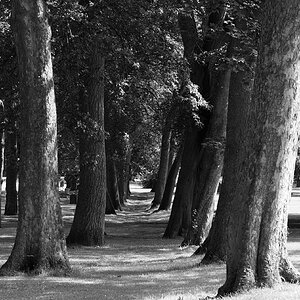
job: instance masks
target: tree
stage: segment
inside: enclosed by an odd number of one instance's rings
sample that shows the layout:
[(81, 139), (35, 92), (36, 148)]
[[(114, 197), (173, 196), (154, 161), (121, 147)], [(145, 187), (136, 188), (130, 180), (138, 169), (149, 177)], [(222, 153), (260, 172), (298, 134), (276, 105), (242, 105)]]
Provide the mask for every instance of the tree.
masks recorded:
[(158, 172), (158, 176), (155, 185), (155, 196), (153, 201), (151, 205), (151, 209), (153, 209), (158, 208), (161, 202), (165, 188), (166, 183), (167, 179), (169, 166), (168, 167), (170, 150), (171, 136), (171, 130), (170, 125), (167, 117), (166, 123), (162, 131), (162, 138), (160, 150), (160, 163)]
[(163, 196), (158, 210), (169, 210), (171, 206), (173, 195), (174, 189), (176, 184), (176, 180), (178, 175), (181, 163), (182, 154), (183, 150), (183, 146), (181, 146), (178, 150), (178, 151), (174, 160), (172, 164), (168, 175), (166, 184)]
[[(208, 147), (208, 145), (223, 143), (225, 133), (227, 100), (230, 71), (214, 71), (216, 60), (201, 57), (200, 53), (213, 53), (224, 48), (225, 35), (222, 28), (225, 14), (225, 2), (216, 0), (205, 7), (207, 14), (204, 24), (203, 41), (198, 36), (196, 19), (193, 13), (188, 9), (180, 13), (178, 18), (184, 47), (184, 54), (190, 65), (190, 76), (192, 83), (197, 84), (202, 97), (208, 100), (213, 107), (211, 111), (202, 109), (197, 113), (202, 125), (197, 127), (193, 122), (187, 130), (181, 168), (171, 214), (164, 236), (172, 238), (179, 234), (185, 235), (184, 244), (199, 243), (199, 235), (204, 236), (212, 218), (213, 197), (221, 175), (223, 156), (222, 147)], [(198, 229), (195, 235), (191, 215), (196, 212)], [(200, 219), (207, 220), (200, 224)], [(197, 54), (199, 59), (194, 59)], [(200, 210), (201, 202), (203, 210)]]
[(232, 6), (230, 14), (234, 17), (233, 27), (230, 33), (230, 43), (228, 51), (228, 58), (230, 62), (231, 76), (229, 91), (228, 108), (226, 135), (226, 144), (224, 162), (223, 178), (219, 196), (217, 209), (210, 232), (206, 240), (200, 242), (200, 246), (194, 254), (202, 254), (206, 252), (202, 262), (206, 264), (221, 261), (226, 261), (226, 252), (227, 230), (228, 217), (231, 212), (229, 201), (233, 196), (232, 194), (235, 188), (236, 183), (240, 175), (235, 171), (237, 162), (236, 155), (243, 150), (243, 141), (240, 137), (244, 128), (240, 124), (244, 124), (251, 97), (256, 64), (258, 35), (258, 16), (261, 10), (259, 6), (255, 5), (248, 7), (240, 7), (239, 5), (236, 7)]
[[(0, 106), (0, 145), (0, 171), (1, 183), (2, 185), (2, 180), (5, 160), (4, 155), (4, 130), (6, 130), (7, 124), (10, 118), (7, 115), (7, 108), (11, 106), (12, 102), (15, 105), (19, 100), (18, 89), (19, 79), (18, 81), (17, 66), (16, 51), (15, 46), (13, 43), (13, 36), (10, 24), (11, 5), (10, 1), (1, 1), (0, 6), (0, 44), (2, 45), (0, 59), (1, 72), (0, 77), (0, 97), (1, 101)], [(14, 120), (18, 114), (18, 110), (14, 112)]]
[(47, 17), (47, 8), (44, 1), (15, 0), (12, 13), (15, 39), (18, 58), (20, 82), (20, 94), (22, 101), (20, 130), (21, 134), (20, 171), (20, 205), (17, 232), (14, 246), (10, 256), (1, 269), (1, 274), (8, 274), (18, 271), (22, 271), (39, 273), (51, 269), (61, 269), (67, 272), (70, 268), (66, 250), (58, 191), (57, 160), (57, 144), (56, 113), (50, 44), (51, 32)]
[(230, 201), (231, 212), (228, 225), (227, 264), (227, 271), (226, 282), (219, 290), (219, 295), (227, 294), (256, 286), (271, 286), (283, 280), (291, 282), (299, 281), (299, 274), (288, 260), (286, 245), (287, 241), (287, 204), (290, 198), (297, 146), (299, 118), (299, 69), (300, 65), (299, 46), (300, 3), (296, 1), (274, 1), (266, 0), (263, 7), (263, 20), (258, 62), (255, 79), (253, 96), (250, 105), (244, 108), (248, 112), (245, 122), (241, 123), (237, 129), (244, 134), (240, 138), (243, 142), (243, 150), (237, 153), (237, 162), (235, 172), (240, 175)]
[(18, 170), (17, 144), (17, 131), (16, 124), (10, 124), (13, 126), (7, 127), (6, 125), (5, 140), (5, 152), (4, 150), (5, 155), (6, 177), (6, 202), (4, 215), (13, 215), (17, 214), (18, 201), (17, 188), (16, 189)]
[(104, 68), (105, 64), (104, 55), (101, 45), (101, 39), (95, 36), (96, 40), (92, 46), (90, 56), (90, 76), (87, 97), (81, 98), (81, 110), (83, 117), (82, 131), (80, 137), (80, 144), (79, 148), (80, 158), (80, 170), (78, 199), (73, 222), (70, 232), (67, 238), (67, 244), (77, 244), (91, 246), (96, 245), (100, 246), (104, 244), (105, 213), (106, 197), (106, 173), (105, 150), (104, 123)]
[[(2, 101), (0, 99), (0, 181), (0, 195), (2, 191), (2, 182), (4, 166), (4, 106)], [(1, 226), (1, 212), (0, 214), (0, 228)], [(0, 200), (0, 207), (1, 205), (1, 198)]]
[(18, 134), (17, 121), (19, 121), (19, 108), (18, 101), (13, 101), (16, 99), (6, 99), (5, 112), (5, 116), (6, 120), (5, 125), (5, 149), (4, 153), (5, 157), (6, 183), (6, 196), (5, 215), (13, 215), (17, 214), (18, 202), (17, 186), (18, 166), (18, 155), (17, 136)]

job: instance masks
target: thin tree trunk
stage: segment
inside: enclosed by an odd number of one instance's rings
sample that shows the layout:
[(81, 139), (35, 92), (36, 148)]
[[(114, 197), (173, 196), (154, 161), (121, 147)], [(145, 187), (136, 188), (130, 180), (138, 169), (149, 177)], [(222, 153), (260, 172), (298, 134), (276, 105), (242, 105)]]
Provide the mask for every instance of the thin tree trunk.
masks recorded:
[(180, 167), (181, 163), (183, 148), (183, 146), (180, 148), (172, 165), (168, 176), (162, 200), (160, 206), (158, 210), (169, 210), (171, 206), (173, 195), (174, 190)]
[(119, 193), (120, 201), (121, 205), (125, 205), (126, 200), (128, 197), (128, 193), (129, 191), (128, 186), (130, 171), (130, 167), (132, 151), (129, 137), (126, 133), (123, 138), (123, 141), (124, 149), (122, 150), (123, 158), (117, 165), (117, 176)]
[(17, 154), (17, 137), (16, 130), (15, 126), (12, 126), (6, 130), (5, 145), (5, 150), (6, 172), (6, 202), (4, 215), (16, 215), (18, 206), (18, 196), (16, 187), (18, 171)]
[[(2, 204), (1, 201), (2, 186), (4, 166), (4, 147), (5, 143), (4, 130), (4, 118), (5, 120), (4, 111), (4, 106), (2, 101), (0, 99), (0, 209)], [(1, 210), (0, 211), (0, 228), (2, 227), (2, 223)]]
[(114, 196), (114, 205), (115, 209), (120, 210), (122, 210), (120, 202), (120, 197), (118, 187), (118, 185), (117, 170), (115, 161), (112, 161), (112, 182), (111, 180), (112, 188), (112, 192)]
[(96, 41), (92, 50), (91, 56), (90, 67), (91, 76), (88, 91), (88, 95), (81, 107), (85, 124), (88, 129), (88, 133), (83, 131), (80, 136), (80, 180), (78, 196), (78, 201), (75, 212), (74, 219), (67, 241), (68, 244), (77, 244), (90, 246), (95, 245), (100, 246), (104, 244), (105, 213), (106, 199), (106, 174), (105, 151), (104, 122), (104, 58), (100, 46), (100, 41)]
[(176, 150), (175, 135), (173, 130), (172, 132), (170, 142), (170, 147), (168, 163), (168, 170), (167, 174), (169, 174), (170, 171), (174, 161), (176, 157)]
[(113, 160), (109, 158), (106, 159), (107, 165), (107, 188), (106, 209), (106, 214), (116, 214), (116, 210), (121, 210), (119, 195), (117, 178), (116, 175), (116, 169), (115, 164)]
[(20, 134), (21, 139), (20, 164), (20, 182), (19, 193), (20, 205), (16, 239), (12, 252), (7, 261), (1, 268), (1, 274), (11, 274), (17, 271), (22, 271), (39, 273), (51, 269), (61, 269), (66, 271), (70, 268), (67, 255), (59, 200), (58, 183), (56, 111), (50, 45), (51, 33), (47, 18), (47, 8), (44, 1), (24, 0), (15, 0), (13, 4), (13, 19), (15, 40), (18, 58), (20, 79), (21, 111)]
[(163, 195), (165, 188), (166, 183), (168, 174), (168, 167), (170, 150), (171, 134), (172, 133), (170, 128), (168, 124), (166, 124), (164, 130), (163, 128), (162, 137), (161, 148), (160, 157), (160, 161), (158, 173), (158, 177), (155, 186), (155, 196), (151, 206), (151, 210), (156, 208), (160, 205)]
[(258, 64), (253, 95), (247, 116), (247, 121), (240, 125), (239, 129), (245, 133), (239, 138), (243, 139), (243, 152), (238, 153), (236, 173), (240, 175), (230, 203), (231, 212), (228, 223), (227, 266), (226, 282), (219, 290), (219, 296), (259, 286), (267, 286), (271, 287), (283, 280), (294, 282), (300, 280), (299, 273), (295, 271), (288, 259), (286, 250), (287, 236), (287, 204), (290, 198), (296, 154), (299, 128), (300, 96), (299, 76), (300, 64), (299, 48), (300, 44), (298, 33), (300, 29), (300, 4), (297, 0), (292, 1), (266, 0), (264, 5), (262, 30)]
[(130, 180), (130, 167), (131, 162), (132, 150), (130, 146), (129, 147), (126, 152), (124, 170), (124, 177), (123, 185), (124, 187), (123, 202), (124, 204), (129, 196), (130, 192), (129, 184)]

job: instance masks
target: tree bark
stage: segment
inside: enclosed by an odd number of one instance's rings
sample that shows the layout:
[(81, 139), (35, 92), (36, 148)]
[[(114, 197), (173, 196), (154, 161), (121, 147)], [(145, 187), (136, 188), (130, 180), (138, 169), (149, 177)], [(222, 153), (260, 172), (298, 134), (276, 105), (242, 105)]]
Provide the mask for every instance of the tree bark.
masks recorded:
[[(211, 121), (211, 112), (200, 111), (200, 119), (203, 124), (201, 130), (194, 128), (190, 129), (195, 132), (198, 131), (198, 134), (191, 134), (190, 139), (194, 138), (194, 141), (190, 142), (191, 146), (193, 143), (193, 154), (185, 158), (186, 153), (184, 149), (181, 172), (179, 174), (178, 184), (170, 218), (168, 226), (164, 236), (171, 237), (177, 236), (175, 232), (179, 227), (179, 234), (186, 234), (192, 226), (192, 203), (195, 184), (197, 181), (197, 174), (196, 170), (201, 159), (202, 144), (205, 137), (208, 137), (208, 126)], [(201, 64), (194, 59), (194, 55), (200, 52), (200, 44), (202, 47), (202, 51), (210, 51), (218, 47), (220, 42), (210, 34), (205, 33), (205, 37), (201, 43), (198, 39), (195, 21), (192, 14), (183, 12), (179, 16), (179, 25), (184, 45), (185, 55), (189, 62), (191, 70), (190, 78), (193, 83), (199, 85), (199, 90), (205, 99), (211, 99), (210, 78), (211, 73), (207, 64)], [(206, 27), (209, 28), (218, 26), (223, 22), (224, 12), (224, 1), (215, 0), (208, 6), (208, 15)], [(189, 168), (190, 173), (186, 175), (184, 168), (189, 165), (184, 163), (185, 159), (193, 160), (193, 164)], [(179, 190), (183, 185), (184, 180), (187, 186), (183, 187), (189, 192), (185, 194)], [(181, 209), (181, 212), (173, 212), (174, 209)], [(213, 178), (213, 182), (219, 179)], [(174, 230), (171, 230), (171, 226), (174, 226)], [(213, 168), (210, 172), (214, 173)], [(195, 178), (190, 178), (191, 175)], [(182, 204), (176, 203), (183, 202)]]
[(177, 178), (181, 164), (182, 154), (183, 150), (183, 146), (181, 146), (177, 154), (175, 159), (172, 164), (171, 168), (169, 172), (166, 184), (165, 189), (161, 203), (158, 210), (169, 210), (171, 206), (173, 195), (174, 190)]
[(168, 163), (168, 173), (167, 171), (168, 175), (170, 171), (174, 161), (176, 157), (176, 150), (175, 135), (173, 131), (172, 132), (170, 142), (170, 147)]
[[(185, 135), (184, 148), (182, 156), (181, 167), (179, 174), (174, 200), (168, 224), (164, 234), (164, 238), (173, 238), (180, 234), (181, 235), (183, 231), (188, 229), (191, 222), (191, 216), (192, 198), (195, 181), (195, 171), (198, 163), (198, 159), (200, 148), (200, 144), (204, 135), (202, 128), (197, 128), (195, 124), (190, 124), (189, 128), (186, 129)], [(195, 60), (194, 55), (200, 52), (200, 40), (199, 40), (194, 16), (189, 12), (181, 12), (178, 16), (178, 21), (184, 48), (184, 55), (188, 60), (190, 67), (190, 78), (193, 83), (198, 85), (201, 93), (205, 98), (209, 89), (207, 67), (203, 64)], [(207, 113), (202, 116), (201, 120), (205, 129)]]
[(194, 173), (196, 169), (197, 165), (197, 159), (199, 152), (199, 148), (202, 138), (201, 134), (198, 129), (194, 127), (186, 130), (182, 160), (181, 164), (181, 168), (178, 179), (177, 186), (170, 217), (163, 238), (174, 238), (179, 235), (181, 230), (184, 216), (184, 213), (187, 218), (191, 213), (191, 203), (192, 197), (195, 181), (195, 177)]
[(104, 244), (105, 215), (106, 197), (106, 174), (105, 151), (104, 122), (104, 58), (101, 49), (100, 41), (96, 40), (91, 53), (90, 62), (90, 77), (88, 91), (88, 97), (80, 104), (84, 122), (80, 138), (80, 145), (79, 149), (80, 155), (80, 175), (78, 197), (78, 201), (71, 230), (67, 238), (67, 244), (77, 244), (91, 246), (100, 246)]
[(158, 208), (161, 202), (165, 188), (166, 183), (168, 174), (168, 167), (170, 150), (171, 134), (172, 133), (169, 124), (166, 124), (164, 130), (163, 128), (162, 137), (161, 148), (160, 157), (160, 161), (158, 173), (158, 177), (155, 186), (155, 196), (151, 206), (151, 210), (152, 209)]
[(220, 191), (216, 214), (207, 240), (204, 244), (200, 244), (200, 248), (196, 252), (196, 254), (202, 254), (206, 251), (206, 254), (202, 261), (203, 263), (207, 264), (215, 262), (226, 261), (226, 255), (227, 227), (228, 217), (231, 212), (229, 202), (233, 195), (237, 180), (239, 180), (240, 174), (236, 172), (238, 162), (237, 159), (238, 154), (243, 150), (243, 141), (242, 137), (245, 126), (245, 117), (248, 113), (253, 85), (253, 73), (250, 71), (254, 69), (256, 59), (250, 57), (248, 52), (246, 59), (247, 63), (251, 68), (246, 70), (242, 70), (238, 72), (232, 72), (231, 77), (228, 107), (227, 127), (226, 138), (226, 145), (224, 163), (223, 179)]
[(287, 241), (287, 204), (290, 198), (297, 146), (300, 104), (299, 97), (299, 75), (300, 61), (299, 52), (300, 42), (298, 36), (300, 28), (300, 1), (276, 1), (266, 0), (264, 4), (262, 30), (258, 64), (254, 87), (254, 92), (247, 116), (247, 121), (240, 124), (239, 129), (245, 133), (239, 138), (243, 140), (243, 152), (238, 153), (235, 172), (240, 174), (230, 203), (231, 213), (228, 221), (227, 270), (226, 282), (219, 290), (219, 296), (258, 286), (272, 286), (278, 283), (283, 279), (289, 281), (300, 281), (299, 273), (294, 270), (287, 257), (286, 245)]
[(124, 149), (123, 150), (124, 156), (122, 160), (118, 163), (117, 168), (117, 175), (119, 191), (120, 201), (121, 205), (125, 205), (126, 199), (128, 198), (129, 190), (129, 185), (130, 167), (132, 151), (130, 140), (129, 136), (126, 133), (123, 138)]
[(66, 250), (58, 190), (57, 155), (57, 142), (56, 111), (50, 45), (51, 32), (47, 17), (47, 9), (44, 1), (22, 0), (15, 0), (13, 4), (13, 10), (12, 14), (20, 77), (21, 113), (20, 132), (21, 143), (20, 162), (20, 182), (19, 191), (20, 205), (16, 239), (12, 252), (7, 261), (1, 268), (1, 274), (5, 275), (20, 271), (39, 273), (52, 269), (60, 269), (66, 271), (70, 269)]
[(115, 162), (110, 158), (106, 158), (107, 166), (107, 189), (106, 210), (106, 214), (116, 214), (116, 210), (121, 210), (121, 208), (119, 196), (118, 183), (117, 179)]
[[(217, 262), (224, 262), (226, 258), (227, 226), (229, 214), (231, 213), (229, 202), (233, 195), (235, 189), (236, 183), (239, 179), (240, 175), (236, 170), (238, 162), (237, 159), (238, 154), (243, 151), (243, 139), (241, 138), (244, 128), (246, 128), (245, 121), (250, 105), (251, 95), (253, 88), (254, 72), (256, 64), (256, 55), (253, 49), (257, 43), (253, 37), (247, 36), (252, 39), (252, 44), (248, 45), (238, 38), (232, 39), (229, 46), (229, 55), (237, 61), (242, 60), (246, 62), (238, 66), (237, 71), (232, 70), (231, 76), (229, 92), (227, 122), (226, 137), (226, 146), (225, 150), (223, 178), (216, 212), (211, 229), (207, 238), (200, 246), (194, 254), (202, 254), (207, 252), (201, 263), (207, 264)], [(249, 29), (248, 25), (244, 21), (236, 20), (236, 28), (245, 32)]]
[(6, 174), (6, 202), (4, 215), (16, 215), (18, 206), (18, 196), (16, 187), (18, 171), (17, 152), (17, 136), (15, 124), (9, 127), (11, 128), (7, 128), (5, 136), (5, 152)]
[[(2, 184), (3, 179), (4, 163), (4, 148), (5, 144), (4, 129), (4, 119), (5, 121), (4, 112), (4, 106), (2, 101), (0, 99), (0, 209), (1, 207), (1, 202)], [(0, 229), (2, 226), (2, 222), (1, 211), (0, 214)]]
[(191, 224), (182, 244), (182, 246), (191, 245), (189, 244), (197, 245), (202, 244), (207, 236), (212, 222), (215, 203), (214, 198), (220, 179), (223, 166), (223, 157), (226, 132), (227, 114), (227, 108), (231, 70), (219, 71), (215, 76), (211, 94), (211, 102), (213, 106), (212, 115), (209, 122), (206, 138), (202, 144), (202, 148), (200, 154), (200, 161), (198, 165), (197, 178), (193, 196), (193, 203), (192, 212), (194, 215), (194, 219)]

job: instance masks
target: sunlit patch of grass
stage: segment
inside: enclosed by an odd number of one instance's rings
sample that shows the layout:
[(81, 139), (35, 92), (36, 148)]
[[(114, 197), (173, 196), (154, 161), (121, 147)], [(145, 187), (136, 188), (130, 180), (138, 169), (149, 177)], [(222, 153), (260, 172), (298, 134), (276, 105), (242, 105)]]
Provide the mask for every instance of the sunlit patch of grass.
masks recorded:
[(297, 284), (292, 284), (284, 283), (279, 285), (274, 288), (258, 288), (244, 293), (232, 295), (230, 296), (224, 297), (221, 299), (228, 300), (282, 300), (296, 300), (300, 299), (300, 286)]

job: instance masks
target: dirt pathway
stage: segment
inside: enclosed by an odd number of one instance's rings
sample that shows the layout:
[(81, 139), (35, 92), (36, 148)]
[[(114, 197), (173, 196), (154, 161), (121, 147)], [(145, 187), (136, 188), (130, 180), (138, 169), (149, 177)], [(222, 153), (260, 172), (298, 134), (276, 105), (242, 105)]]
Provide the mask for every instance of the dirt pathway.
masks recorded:
[[(106, 216), (106, 243), (104, 247), (77, 247), (68, 249), (70, 259), (74, 272), (73, 276), (65, 278), (44, 276), (30, 277), (22, 274), (15, 277), (6, 277), (0, 278), (0, 299), (6, 300), (13, 299), (101, 299), (125, 300), (140, 299), (174, 299), (195, 300), (210, 295), (214, 295), (225, 279), (225, 265), (203, 266), (197, 268), (200, 258), (191, 257), (196, 247), (181, 249), (179, 246), (182, 239), (168, 240), (161, 238), (167, 223), (169, 212), (161, 212), (153, 214), (147, 211), (154, 195), (136, 185), (131, 188), (132, 194), (123, 211), (115, 215)], [(16, 217), (4, 217), (3, 223), (4, 227), (0, 229), (0, 264), (4, 263), (10, 252), (14, 241), (16, 222)], [(300, 232), (293, 230), (289, 240), (289, 248), (294, 262), (300, 268)], [(69, 205), (65, 199), (62, 204), (66, 235), (70, 228), (73, 217), (75, 205)]]
[[(153, 214), (147, 211), (154, 195), (136, 185), (131, 187), (132, 194), (123, 211), (115, 215), (106, 215), (106, 243), (104, 247), (77, 247), (68, 249), (70, 260), (75, 274), (67, 278), (44, 276), (30, 277), (22, 274), (15, 277), (2, 277), (0, 283), (0, 299), (111, 299), (166, 299), (176, 299), (182, 294), (191, 296), (184, 299), (197, 299), (201, 296), (214, 294), (224, 277), (224, 266), (212, 267), (205, 267), (205, 279), (201, 274), (204, 270), (194, 266), (199, 262), (199, 258), (190, 258), (195, 248), (180, 249), (181, 238), (170, 240), (161, 238), (168, 220), (169, 212), (161, 212)], [(9, 255), (14, 241), (16, 222), (16, 217), (8, 217), (4, 216), (3, 227), (0, 232), (0, 264), (4, 263)], [(62, 199), (62, 205), (66, 234), (70, 228), (73, 217), (75, 206), (68, 204), (67, 199)]]

